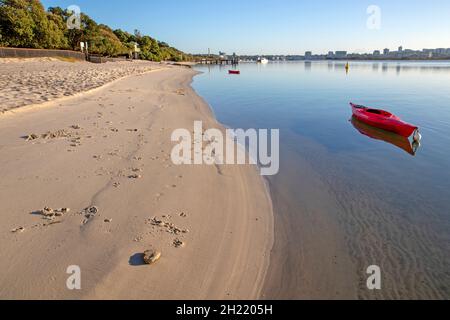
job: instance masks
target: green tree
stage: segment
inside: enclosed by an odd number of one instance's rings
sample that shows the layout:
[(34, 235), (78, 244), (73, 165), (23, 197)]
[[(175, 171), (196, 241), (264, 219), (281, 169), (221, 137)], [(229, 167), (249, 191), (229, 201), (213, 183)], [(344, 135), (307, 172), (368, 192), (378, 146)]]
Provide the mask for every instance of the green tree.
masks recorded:
[(35, 24), (28, 9), (29, 2), (25, 0), (0, 0), (0, 31), (1, 39), (0, 37), (1, 44), (5, 46), (26, 47), (32, 46), (34, 37)]
[(125, 44), (129, 42), (130, 42), (130, 34), (120, 29), (117, 29), (113, 31), (114, 33), (121, 42)]
[(128, 53), (128, 49), (119, 39), (108, 26), (104, 25), (99, 25), (97, 29), (90, 35), (89, 40), (91, 47), (91, 52), (111, 56), (116, 56), (120, 54), (124, 54)]
[(56, 17), (52, 17), (51, 13), (47, 13), (39, 0), (29, 0), (29, 10), (32, 18), (34, 22), (34, 29), (33, 48), (46, 48), (50, 49), (63, 48), (67, 47), (67, 41), (64, 35), (64, 31), (59, 28), (63, 25)]
[(104, 55), (115, 56), (128, 53), (134, 49), (134, 44), (138, 43), (141, 50), (141, 58), (154, 61), (169, 60), (177, 61), (191, 59), (191, 57), (176, 49), (147, 35), (143, 35), (137, 28), (132, 34), (120, 29), (114, 30), (105, 25), (98, 24), (86, 14), (81, 13), (81, 29), (68, 29), (66, 23), (72, 13), (59, 7), (50, 7), (47, 12), (39, 0), (0, 0), (0, 45), (6, 46), (54, 49), (68, 49), (79, 50), (79, 42), (88, 42), (91, 53), (96, 53)]
[(63, 32), (60, 28), (61, 26), (61, 21), (47, 13), (39, 0), (0, 0), (0, 28), (2, 36), (2, 43), (9, 46), (40, 48), (64, 48), (68, 45)]

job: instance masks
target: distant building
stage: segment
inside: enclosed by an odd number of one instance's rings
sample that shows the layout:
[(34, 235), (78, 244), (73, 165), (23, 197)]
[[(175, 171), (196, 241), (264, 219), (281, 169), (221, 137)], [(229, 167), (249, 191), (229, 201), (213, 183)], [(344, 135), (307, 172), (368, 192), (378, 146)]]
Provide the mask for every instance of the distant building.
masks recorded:
[(306, 60), (310, 60), (312, 57), (312, 52), (310, 51), (306, 51), (305, 54), (305, 58)]
[(373, 53), (374, 56), (380, 56), (381, 53), (380, 50), (375, 50)]
[(335, 57), (338, 59), (342, 59), (347, 57), (347, 51), (336, 51), (335, 53)]
[(390, 51), (388, 48), (387, 48), (383, 50), (383, 55), (389, 55)]
[(398, 52), (401, 53), (403, 52), (403, 46), (401, 46), (398, 48)]

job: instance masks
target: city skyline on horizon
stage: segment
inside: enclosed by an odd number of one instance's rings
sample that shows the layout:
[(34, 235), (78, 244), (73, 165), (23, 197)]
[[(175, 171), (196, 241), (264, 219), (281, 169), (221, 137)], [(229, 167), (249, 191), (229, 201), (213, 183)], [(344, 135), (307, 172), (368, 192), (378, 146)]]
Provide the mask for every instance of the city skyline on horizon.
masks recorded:
[[(417, 0), (379, 1), (344, 0), (338, 4), (320, 0), (313, 3), (293, 0), (273, 1), (267, 0), (239, 2), (235, 0), (228, 1), (226, 6), (216, 6), (221, 10), (210, 10), (216, 7), (208, 1), (200, 0), (188, 4), (183, 2), (160, 3), (143, 1), (136, 1), (132, 7), (124, 7), (122, 1), (116, 0), (105, 1), (71, 0), (42, 0), (45, 7), (58, 6), (65, 8), (74, 4), (80, 7), (82, 11), (101, 23), (130, 32), (137, 29), (186, 52), (194, 54), (207, 52), (208, 48), (213, 52), (223, 51), (229, 53), (235, 52), (240, 55), (294, 55), (308, 51), (326, 54), (330, 50), (345, 51), (353, 53), (365, 53), (386, 48), (394, 49), (400, 45), (413, 50), (421, 50), (425, 48), (449, 48), (450, 43), (445, 34), (450, 34), (450, 20), (445, 13), (450, 11), (450, 2), (443, 0), (431, 0), (427, 2)], [(369, 20), (378, 14), (370, 7), (375, 3), (379, 11), (379, 28), (368, 28)]]
[[(403, 51), (423, 52), (425, 50), (435, 51), (441, 49), (448, 50), (450, 53), (450, 47), (424, 48), (417, 49), (405, 47), (406, 46), (399, 46), (393, 50), (390, 48), (386, 48), (376, 49), (372, 51), (362, 52), (355, 52), (343, 50), (335, 50), (331, 49), (324, 52), (315, 52), (311, 50), (307, 50), (303, 52), (301, 52), (290, 54), (276, 54), (268, 53), (256, 54), (252, 53), (236, 54), (239, 56), (291, 56), (304, 55), (308, 52), (311, 52), (312, 55), (327, 55), (331, 53), (335, 54), (337, 52), (345, 52), (350, 55), (354, 54), (357, 55), (372, 55), (378, 50), (382, 56), (384, 50), (388, 49), (390, 53), (398, 52), (401, 47)], [(219, 55), (222, 53), (228, 55), (234, 54), (234, 52), (226, 52), (220, 50), (216, 52), (210, 52), (210, 54), (215, 55)], [(200, 53), (191, 53), (197, 55), (204, 55), (209, 52), (202, 52)]]

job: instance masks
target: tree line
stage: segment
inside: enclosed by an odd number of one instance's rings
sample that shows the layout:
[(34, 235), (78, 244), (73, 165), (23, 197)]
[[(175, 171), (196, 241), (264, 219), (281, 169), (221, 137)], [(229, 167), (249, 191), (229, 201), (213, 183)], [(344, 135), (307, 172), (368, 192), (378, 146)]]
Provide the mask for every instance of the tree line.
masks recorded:
[(136, 30), (132, 33), (127, 32), (120, 29), (113, 30), (107, 25), (99, 24), (84, 13), (80, 13), (80, 28), (71, 29), (67, 28), (67, 21), (74, 13), (59, 7), (51, 7), (47, 11), (39, 0), (0, 0), (0, 46), (11, 47), (46, 49), (63, 49), (80, 50), (80, 42), (88, 42), (90, 53), (113, 57), (130, 54), (135, 48), (135, 43), (139, 44), (141, 59), (156, 61), (168, 60), (175, 61), (182, 61), (191, 60), (192, 56), (186, 54), (181, 51), (155, 39)]

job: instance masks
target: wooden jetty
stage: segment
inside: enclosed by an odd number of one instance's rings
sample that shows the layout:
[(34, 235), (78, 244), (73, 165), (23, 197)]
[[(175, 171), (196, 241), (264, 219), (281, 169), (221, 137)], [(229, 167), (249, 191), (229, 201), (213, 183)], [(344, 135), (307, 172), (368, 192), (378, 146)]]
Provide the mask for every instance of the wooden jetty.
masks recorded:
[(220, 58), (214, 59), (205, 59), (207, 58), (196, 61), (201, 64), (207, 64), (226, 65), (235, 65), (239, 64), (239, 59), (237, 58), (232, 58), (224, 59)]

